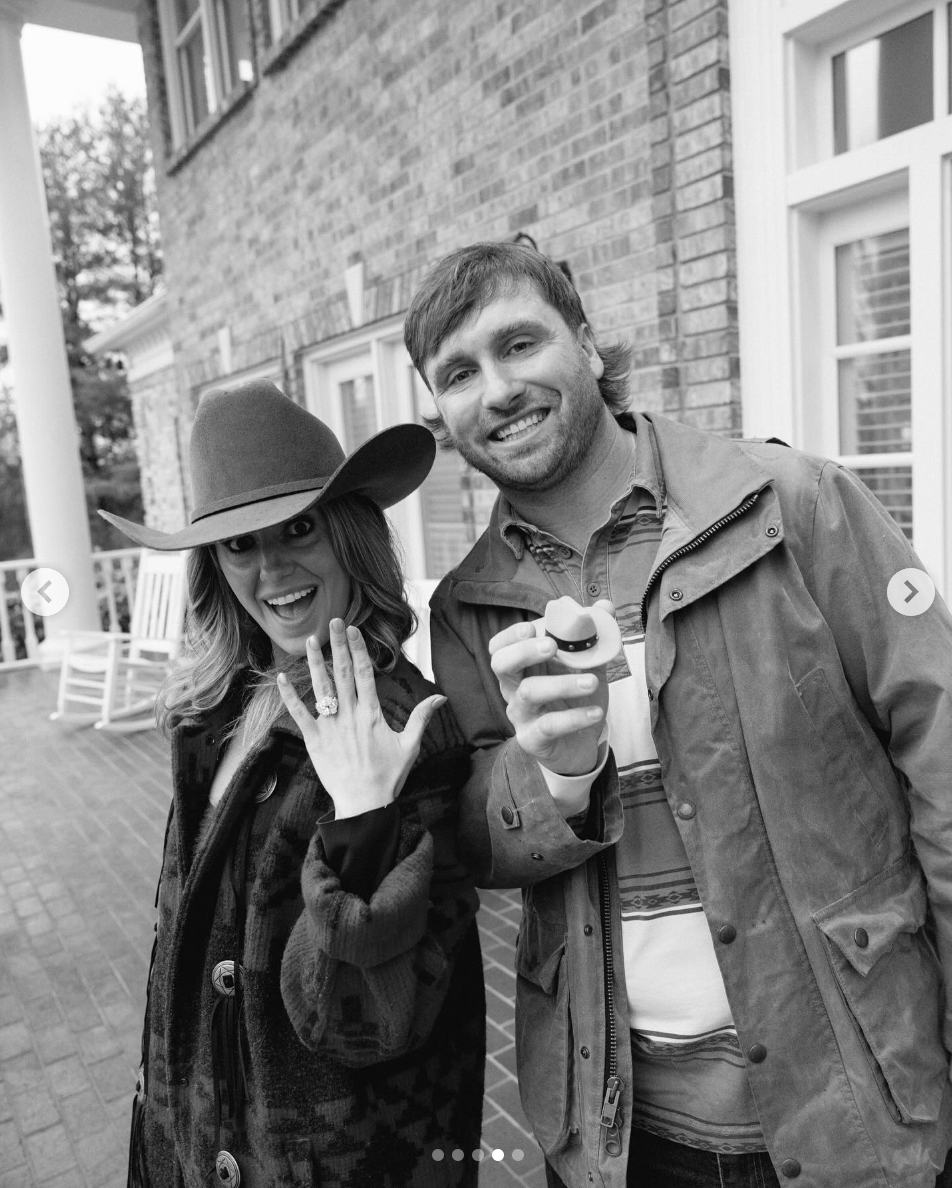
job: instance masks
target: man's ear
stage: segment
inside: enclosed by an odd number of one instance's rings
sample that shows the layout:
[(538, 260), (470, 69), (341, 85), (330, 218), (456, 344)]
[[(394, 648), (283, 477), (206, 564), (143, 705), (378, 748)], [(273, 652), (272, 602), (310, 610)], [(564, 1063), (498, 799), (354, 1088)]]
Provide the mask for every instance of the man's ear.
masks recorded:
[(586, 323), (581, 323), (576, 332), (579, 345), (588, 358), (589, 365), (595, 378), (600, 380), (604, 371), (604, 363), (598, 352), (593, 334)]

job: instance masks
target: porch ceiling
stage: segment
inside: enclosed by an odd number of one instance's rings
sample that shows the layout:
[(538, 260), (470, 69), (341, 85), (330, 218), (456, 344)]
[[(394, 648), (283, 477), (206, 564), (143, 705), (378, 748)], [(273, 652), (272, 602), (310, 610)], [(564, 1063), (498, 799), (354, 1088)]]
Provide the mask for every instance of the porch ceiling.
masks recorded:
[(23, 22), (130, 42), (138, 42), (136, 15), (137, 0), (0, 0), (0, 12), (14, 10)]

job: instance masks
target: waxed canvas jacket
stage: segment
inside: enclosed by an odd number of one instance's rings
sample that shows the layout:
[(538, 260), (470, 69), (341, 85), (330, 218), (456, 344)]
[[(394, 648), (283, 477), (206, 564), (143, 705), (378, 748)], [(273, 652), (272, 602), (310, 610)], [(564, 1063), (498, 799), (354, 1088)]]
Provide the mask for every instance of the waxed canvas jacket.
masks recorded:
[[(891, 607), (885, 590), (894, 572), (921, 564), (892, 520), (847, 470), (777, 444), (728, 441), (657, 416), (627, 421), (656, 451), (668, 494), (662, 541), (642, 607), (652, 728), (669, 800), (704, 904), (769, 1152), (779, 1177), (802, 1188), (932, 1188), (952, 1137), (949, 1065), (952, 1019), (945, 991), (952, 975), (952, 618), (939, 598), (919, 617), (903, 617)], [(613, 848), (623, 824), (617, 781), (609, 767), (592, 788), (600, 816), (592, 841), (579, 838), (556, 811), (536, 766), (516, 745), (487, 655), (490, 636), (512, 622), (541, 615), (550, 592), (513, 580), (517, 560), (498, 532), (494, 521), (469, 555), (441, 584), (431, 601), (434, 668), (469, 741), (480, 748), (465, 796), (466, 836), (483, 883), (524, 887), (524, 915), (517, 945), (517, 1054), (522, 1100), (542, 1148), (565, 1184), (624, 1188), (628, 1155), (637, 1167), (637, 1141), (630, 1129), (631, 1059), (620, 932)], [(617, 1103), (605, 1094), (611, 1075), (622, 1081)]]
[[(173, 799), (158, 899), (159, 917), (144, 1044), (147, 1061), (140, 1150), (134, 1152), (147, 1188), (199, 1188), (219, 1181), (215, 1154), (226, 1149), (238, 1161), (242, 1188), (474, 1188), (476, 1164), (433, 1159), (432, 1150), (478, 1146), (481, 1122), (485, 1007), (472, 878), (459, 859), (456, 841), (457, 800), (468, 771), (467, 749), (446, 706), (430, 720), (414, 767), (398, 798), (400, 835), (395, 864), (368, 901), (345, 889), (328, 863), (316, 823), (331, 807), (295, 723), (285, 714), (267, 739), (244, 758), (204, 835), (200, 830), (224, 732), (241, 709), (235, 694), (209, 715), (177, 725), (172, 736)], [(212, 1016), (219, 1001), (212, 976), (219, 961), (237, 956), (242, 966), (241, 1053), (247, 1079), (247, 1103), (216, 1135), (211, 1046)], [(413, 707), (434, 689), (402, 658), (394, 672), (377, 677), (381, 711), (393, 729), (402, 729)], [(233, 889), (236, 832), (250, 812), (253, 820), (246, 867), (247, 901), (241, 936), (236, 935)], [(271, 787), (274, 792), (255, 805), (255, 796)]]

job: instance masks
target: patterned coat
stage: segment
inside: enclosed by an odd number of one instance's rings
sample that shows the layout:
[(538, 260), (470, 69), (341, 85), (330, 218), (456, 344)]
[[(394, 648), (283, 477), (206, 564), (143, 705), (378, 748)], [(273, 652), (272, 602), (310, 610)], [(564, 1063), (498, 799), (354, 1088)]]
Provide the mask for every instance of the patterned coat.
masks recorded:
[[(448, 1158), (453, 1147), (470, 1153), (479, 1145), (484, 1059), (484, 996), (473, 883), (456, 852), (456, 798), (469, 769), (467, 750), (446, 707), (431, 719), (418, 760), (398, 799), (400, 834), (395, 864), (368, 902), (346, 891), (329, 865), (315, 823), (332, 807), (289, 715), (243, 761), (204, 835), (201, 828), (222, 735), (241, 708), (239, 688), (204, 720), (183, 722), (173, 731), (173, 797), (158, 897), (157, 940), (145, 1028), (146, 1087), (135, 1153), (149, 1188), (195, 1188), (223, 1180), (214, 1169), (218, 1150), (229, 1150), (240, 1168), (242, 1188), (452, 1188), (475, 1184), (475, 1161)], [(212, 1014), (220, 997), (211, 983), (215, 964), (240, 955), (243, 986), (240, 1058), (248, 1095), (236, 1121), (224, 1120), (217, 1138), (212, 1051)], [(378, 694), (386, 720), (400, 730), (415, 704), (434, 689), (403, 659), (393, 673), (377, 679)], [(248, 817), (243, 940), (237, 933), (233, 879), (242, 819)], [(274, 795), (255, 802), (276, 775)]]

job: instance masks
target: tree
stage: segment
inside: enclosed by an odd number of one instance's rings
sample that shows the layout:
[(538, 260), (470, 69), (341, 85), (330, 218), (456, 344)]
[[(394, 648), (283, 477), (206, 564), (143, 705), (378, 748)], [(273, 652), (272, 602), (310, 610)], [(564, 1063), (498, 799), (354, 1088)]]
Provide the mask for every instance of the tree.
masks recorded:
[[(124, 547), (128, 542), (95, 513), (98, 506), (140, 519), (142, 511), (131, 407), (125, 375), (116, 359), (94, 360), (81, 345), (91, 334), (153, 294), (163, 270), (146, 108), (142, 99), (130, 98), (112, 88), (96, 111), (82, 110), (36, 130), (49, 214), (52, 249), (58, 284), (92, 538), (99, 548)], [(0, 406), (0, 559), (30, 555), (14, 424)]]

